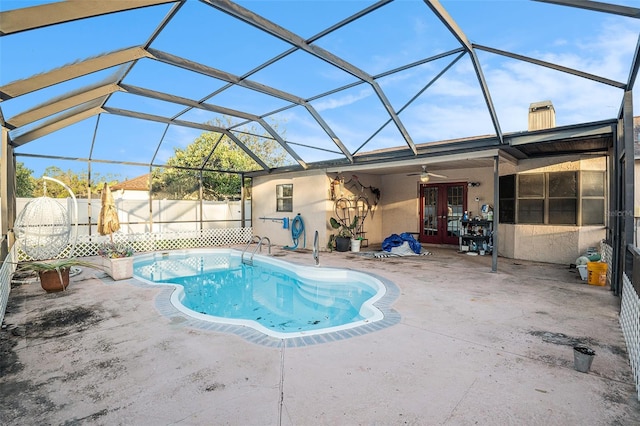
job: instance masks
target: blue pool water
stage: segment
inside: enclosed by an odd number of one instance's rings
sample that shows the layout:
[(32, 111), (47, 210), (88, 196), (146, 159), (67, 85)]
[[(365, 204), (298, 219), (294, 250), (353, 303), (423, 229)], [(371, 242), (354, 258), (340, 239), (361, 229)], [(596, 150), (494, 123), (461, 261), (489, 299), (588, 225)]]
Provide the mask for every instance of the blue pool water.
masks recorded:
[(241, 252), (227, 249), (215, 249), (147, 255), (137, 258), (134, 264), (134, 276), (150, 283), (175, 285), (177, 289), (172, 296), (172, 303), (184, 313), (203, 320), (249, 326), (268, 335), (283, 338), (322, 333), (354, 327), (382, 319), (383, 315), (373, 304), (385, 294), (385, 285), (372, 276), (354, 271), (292, 264), (272, 257), (255, 255), (252, 266), (241, 263)]

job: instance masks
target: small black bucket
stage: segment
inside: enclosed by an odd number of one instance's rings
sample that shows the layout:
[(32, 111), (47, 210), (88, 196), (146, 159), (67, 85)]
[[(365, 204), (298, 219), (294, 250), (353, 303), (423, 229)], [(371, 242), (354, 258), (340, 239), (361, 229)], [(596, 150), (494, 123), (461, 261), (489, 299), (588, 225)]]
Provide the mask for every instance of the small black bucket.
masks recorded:
[(585, 346), (574, 346), (574, 366), (575, 370), (585, 373), (588, 373), (591, 367), (592, 362), (595, 355), (595, 351)]

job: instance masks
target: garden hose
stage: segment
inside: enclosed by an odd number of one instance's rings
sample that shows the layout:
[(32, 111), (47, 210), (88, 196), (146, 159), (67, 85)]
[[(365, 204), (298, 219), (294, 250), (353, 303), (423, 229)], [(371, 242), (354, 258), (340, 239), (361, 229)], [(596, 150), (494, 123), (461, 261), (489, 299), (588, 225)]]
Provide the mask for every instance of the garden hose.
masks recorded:
[(294, 245), (292, 246), (285, 246), (284, 249), (294, 250), (298, 247), (299, 241), (301, 234), (303, 237), (303, 249), (306, 245), (306, 233), (303, 221), (301, 215), (297, 214), (291, 222), (291, 234)]

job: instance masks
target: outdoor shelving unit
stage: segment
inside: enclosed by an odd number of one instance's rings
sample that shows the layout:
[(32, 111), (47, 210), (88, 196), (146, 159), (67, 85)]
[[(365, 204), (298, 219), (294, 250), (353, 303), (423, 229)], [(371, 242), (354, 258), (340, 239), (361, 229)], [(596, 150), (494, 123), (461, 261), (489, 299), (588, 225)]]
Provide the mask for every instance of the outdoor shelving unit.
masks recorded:
[[(493, 241), (492, 242), (493, 228), (493, 220), (468, 220), (466, 221), (461, 221), (461, 228), (462, 232), (459, 238), (460, 251), (477, 252), (484, 249), (486, 254), (492, 253)], [(466, 250), (462, 247), (469, 247)]]

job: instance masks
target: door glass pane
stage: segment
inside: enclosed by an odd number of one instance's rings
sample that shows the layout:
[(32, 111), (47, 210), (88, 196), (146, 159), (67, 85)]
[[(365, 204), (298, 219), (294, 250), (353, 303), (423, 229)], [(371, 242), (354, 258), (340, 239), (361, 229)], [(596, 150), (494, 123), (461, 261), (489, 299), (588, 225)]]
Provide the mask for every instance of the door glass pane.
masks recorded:
[(447, 235), (451, 237), (456, 237), (460, 235), (460, 231), (461, 225), (460, 221), (463, 214), (464, 187), (461, 185), (447, 187)]
[(438, 220), (437, 209), (438, 191), (438, 187), (424, 187), (424, 208), (423, 212), (424, 216), (424, 227), (423, 231), (426, 236), (437, 236)]

